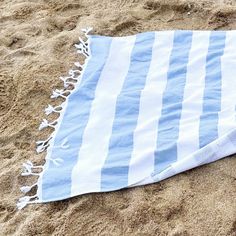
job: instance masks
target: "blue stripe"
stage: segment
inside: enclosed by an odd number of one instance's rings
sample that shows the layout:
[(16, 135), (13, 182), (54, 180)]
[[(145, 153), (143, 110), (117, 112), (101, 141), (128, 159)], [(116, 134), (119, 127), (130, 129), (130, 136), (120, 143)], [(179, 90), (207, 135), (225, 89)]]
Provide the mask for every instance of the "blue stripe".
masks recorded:
[(175, 31), (172, 51), (170, 56), (170, 60), (167, 77), (167, 84), (163, 95), (161, 116), (159, 120), (157, 140), (157, 145), (155, 153), (154, 168), (154, 172), (158, 173), (167, 168), (172, 162), (176, 161), (177, 157), (177, 141), (179, 134), (179, 124), (181, 115), (184, 89), (186, 81), (187, 66), (189, 57), (189, 52), (191, 47), (192, 41), (192, 31)]
[(222, 75), (221, 68), (221, 57), (224, 52), (226, 33), (221, 31), (213, 31), (210, 36), (208, 52), (206, 60), (206, 70), (205, 85), (203, 103), (203, 107), (202, 114), (200, 118), (199, 137), (199, 144), (201, 148), (210, 143), (218, 138), (218, 113), (221, 109), (221, 86), (222, 84), (221, 79)]
[[(47, 168), (42, 177), (42, 201), (48, 201), (64, 199), (70, 197), (71, 193), (71, 176), (72, 170), (78, 159), (78, 154), (82, 141), (82, 136), (88, 121), (91, 105), (94, 98), (97, 84), (102, 70), (105, 64), (109, 51), (112, 38), (106, 37), (91, 36), (90, 48), (92, 57), (89, 60), (84, 72), (81, 83), (78, 89), (71, 94), (68, 99), (68, 105), (59, 130), (56, 136), (54, 146), (53, 146), (51, 158), (62, 158), (64, 161), (63, 168), (57, 166), (50, 162), (48, 163)], [(69, 148), (67, 149), (60, 148), (61, 143), (66, 136), (68, 138)]]
[(141, 92), (145, 85), (147, 74), (149, 69), (152, 56), (152, 48), (155, 38), (155, 33), (151, 32), (151, 33), (140, 34), (136, 36), (135, 44), (131, 54), (131, 60), (129, 70), (122, 88), (122, 90), (117, 99), (115, 116), (109, 146), (109, 152), (101, 172), (101, 191), (106, 191), (118, 189), (128, 186), (128, 176), (129, 164), (133, 148), (133, 138), (134, 130), (136, 126), (139, 113), (140, 98)]

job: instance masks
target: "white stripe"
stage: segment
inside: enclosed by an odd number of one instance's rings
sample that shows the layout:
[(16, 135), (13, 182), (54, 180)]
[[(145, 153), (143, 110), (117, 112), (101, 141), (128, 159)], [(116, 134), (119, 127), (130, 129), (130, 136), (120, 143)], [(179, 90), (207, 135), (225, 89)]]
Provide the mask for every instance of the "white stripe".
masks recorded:
[(101, 170), (108, 152), (110, 135), (112, 131), (112, 126), (115, 114), (116, 103), (117, 97), (121, 90), (124, 81), (129, 69), (131, 53), (135, 42), (136, 36), (130, 36), (123, 38), (113, 38), (108, 58), (100, 77), (98, 83), (95, 94), (95, 98), (92, 105), (88, 122), (83, 135), (82, 145), (79, 152), (78, 161), (72, 172), (72, 181), (71, 194), (72, 196), (83, 193), (100, 191), (101, 174)]
[(174, 33), (173, 31), (168, 31), (164, 32), (155, 32), (155, 40), (153, 46), (152, 58), (145, 86), (141, 94), (140, 101), (139, 114), (136, 128), (134, 132), (134, 145), (129, 168), (128, 184), (131, 185), (147, 177), (153, 172), (154, 168), (154, 153), (156, 146), (157, 135), (158, 125), (158, 120), (161, 114), (162, 104), (162, 95), (164, 90), (166, 86), (167, 78), (167, 74), (169, 63), (169, 58), (172, 50)]
[(180, 160), (195, 152), (195, 151), (199, 149), (199, 128), (200, 116), (202, 112), (202, 106), (204, 90), (205, 78), (206, 58), (208, 50), (209, 42), (210, 32), (197, 32), (193, 32), (192, 45), (189, 55), (189, 63), (187, 69), (186, 82), (184, 92), (184, 96), (182, 106), (182, 110), (179, 129), (179, 136), (177, 145), (178, 153), (178, 160)]
[(226, 38), (224, 54), (221, 59), (222, 78), (221, 105), (221, 111), (219, 114), (218, 132), (219, 136), (222, 136), (227, 133), (236, 128), (235, 115), (236, 92), (235, 90), (236, 86), (236, 46), (235, 42), (236, 38), (236, 32), (234, 31), (227, 31), (226, 34)]

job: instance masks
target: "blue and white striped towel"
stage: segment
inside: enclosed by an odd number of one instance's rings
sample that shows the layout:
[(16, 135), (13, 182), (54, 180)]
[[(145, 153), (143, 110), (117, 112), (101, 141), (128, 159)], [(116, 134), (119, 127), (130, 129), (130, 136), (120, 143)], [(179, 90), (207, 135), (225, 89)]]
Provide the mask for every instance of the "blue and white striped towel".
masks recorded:
[[(19, 208), (31, 202), (46, 202), (60, 200), (86, 193), (111, 191), (133, 186), (142, 185), (156, 182), (192, 168), (215, 161), (236, 152), (236, 52), (236, 31), (160, 31), (137, 34), (133, 36), (121, 37), (109, 37), (90, 35), (87, 41), (77, 45), (78, 51), (87, 57), (84, 67), (77, 63), (78, 70), (72, 70), (67, 78), (63, 78), (65, 87), (78, 81), (71, 92), (67, 89), (54, 91), (52, 97), (60, 96), (66, 98), (65, 102), (60, 106), (54, 108), (50, 106), (46, 109), (46, 113), (60, 112), (60, 118), (54, 122), (43, 121), (41, 128), (50, 126), (56, 129), (47, 141), (38, 141), (38, 151), (42, 151), (48, 147), (45, 165), (40, 167), (44, 169), (39, 175), (37, 194), (31, 197), (24, 197), (20, 199)], [(27, 161), (25, 175), (30, 175), (35, 167)], [(32, 188), (26, 186), (21, 189), (26, 192)], [(71, 94), (66, 97), (67, 91)]]

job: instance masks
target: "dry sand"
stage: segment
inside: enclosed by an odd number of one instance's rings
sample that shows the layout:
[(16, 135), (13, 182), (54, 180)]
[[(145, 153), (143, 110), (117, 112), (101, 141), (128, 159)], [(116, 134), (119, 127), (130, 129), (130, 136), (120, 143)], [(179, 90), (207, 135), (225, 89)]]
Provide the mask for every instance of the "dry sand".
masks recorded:
[(19, 187), (34, 180), (20, 176), (22, 163), (29, 159), (37, 163), (42, 163), (46, 154), (36, 155), (35, 150), (35, 141), (48, 135), (37, 130), (39, 124), (44, 116), (43, 110), (51, 101), (49, 97), (53, 88), (63, 86), (58, 77), (66, 73), (78, 57), (73, 46), (81, 33), (80, 29), (85, 26), (94, 26), (95, 33), (115, 36), (126, 35), (145, 31), (171, 29), (228, 29), (236, 29), (236, 1), (192, 2), (188, 0), (179, 1), (165, 0), (156, 1), (150, 0), (82, 0), (78, 1), (68, 0), (0, 0), (0, 180), (0, 235), (180, 235), (236, 235), (236, 157), (231, 157), (203, 167), (192, 170), (156, 184), (115, 192), (103, 194), (90, 194), (59, 202), (47, 204), (31, 205), (20, 211), (16, 210), (16, 201), (21, 195)]

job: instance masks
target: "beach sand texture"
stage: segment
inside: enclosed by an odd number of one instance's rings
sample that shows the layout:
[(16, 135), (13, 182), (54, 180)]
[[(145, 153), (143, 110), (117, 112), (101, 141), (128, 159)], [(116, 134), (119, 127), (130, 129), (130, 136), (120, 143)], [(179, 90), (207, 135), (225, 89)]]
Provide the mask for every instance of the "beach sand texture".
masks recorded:
[(20, 186), (32, 183), (37, 179), (20, 176), (22, 163), (29, 159), (38, 165), (44, 162), (45, 153), (37, 155), (35, 151), (35, 141), (43, 139), (49, 135), (51, 130), (39, 132), (37, 127), (45, 116), (43, 111), (47, 104), (60, 104), (58, 100), (54, 102), (50, 98), (51, 91), (56, 88), (62, 88), (62, 83), (57, 77), (66, 74), (73, 64), (79, 57), (74, 46), (82, 34), (80, 29), (92, 25), (96, 34), (115, 36), (129, 35), (145, 31), (174, 29), (215, 30), (227, 30), (236, 29), (236, 0), (230, 1), (146, 0), (44, 0), (0, 0), (0, 230), (0, 235), (102, 235), (189, 235), (193, 236), (222, 235), (232, 236), (236, 234), (236, 158), (232, 157), (186, 172), (156, 184), (109, 193), (89, 194), (64, 201), (46, 204), (30, 205), (19, 212), (16, 208), (17, 199), (22, 195), (19, 190)]

